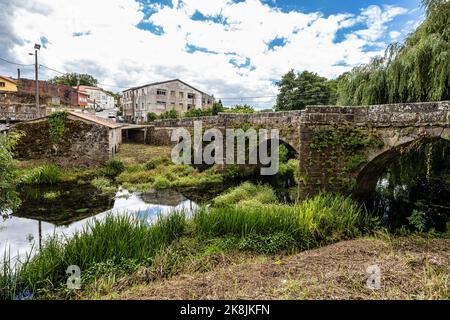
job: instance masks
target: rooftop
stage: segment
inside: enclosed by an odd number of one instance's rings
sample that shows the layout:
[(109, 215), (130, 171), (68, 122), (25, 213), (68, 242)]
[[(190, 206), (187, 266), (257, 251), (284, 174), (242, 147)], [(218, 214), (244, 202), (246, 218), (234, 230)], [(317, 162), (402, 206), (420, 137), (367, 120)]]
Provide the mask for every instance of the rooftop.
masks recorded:
[(3, 79), (4, 79), (13, 83), (17, 83), (17, 81), (11, 78), (6, 76), (0, 75), (0, 78)]
[(87, 113), (68, 111), (69, 114), (84, 120), (88, 121), (101, 125), (105, 126), (112, 129), (118, 128), (124, 126), (124, 124), (117, 123), (107, 119), (95, 116), (95, 115)]
[(135, 87), (134, 87), (124, 90), (124, 92), (131, 90), (134, 90), (150, 86), (153, 86), (168, 83), (177, 81), (203, 94), (207, 94), (206, 93), (200, 90), (185, 82), (179, 79), (173, 79), (169, 80), (150, 83), (148, 84)]

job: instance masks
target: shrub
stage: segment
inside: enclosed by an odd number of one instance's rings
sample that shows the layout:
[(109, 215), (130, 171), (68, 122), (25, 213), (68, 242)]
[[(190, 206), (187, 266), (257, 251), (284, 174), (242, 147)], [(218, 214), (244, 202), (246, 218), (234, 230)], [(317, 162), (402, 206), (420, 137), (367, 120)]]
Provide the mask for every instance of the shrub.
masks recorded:
[(414, 209), (412, 213), (407, 219), (409, 222), (410, 226), (417, 230), (417, 231), (422, 232), (426, 229), (426, 216), (424, 212)]
[(199, 109), (193, 108), (195, 109), (191, 109), (186, 112), (185, 112), (183, 116), (187, 118), (194, 117), (198, 117), (211, 116), (213, 115), (212, 110), (213, 109)]
[(165, 112), (161, 114), (160, 114), (159, 118), (162, 119), (173, 119), (178, 118), (178, 113), (175, 109), (171, 109), (171, 110)]
[(153, 187), (156, 189), (166, 189), (171, 187), (171, 183), (168, 179), (164, 177), (158, 176), (157, 178), (156, 176), (154, 183), (153, 182)]
[(147, 121), (150, 122), (154, 121), (158, 118), (157, 114), (153, 112), (149, 112), (148, 114), (147, 112)]
[(145, 168), (148, 170), (152, 170), (157, 168), (159, 166), (165, 164), (169, 164), (171, 163), (171, 159), (169, 157), (165, 156), (160, 156), (152, 159), (145, 164)]
[(122, 173), (125, 169), (125, 167), (122, 161), (117, 159), (111, 159), (106, 162), (103, 172), (106, 176), (111, 177), (115, 177)]
[(110, 180), (104, 177), (98, 177), (96, 178), (92, 179), (90, 183), (95, 187), (101, 191), (103, 193), (112, 193), (116, 191), (116, 187), (112, 185)]
[(25, 133), (14, 131), (6, 135), (0, 133), (0, 218), (5, 208), (10, 209), (14, 209), (18, 207), (21, 202), (16, 189), (18, 177), (18, 171), (15, 165), (14, 157), (15, 153), (15, 148)]

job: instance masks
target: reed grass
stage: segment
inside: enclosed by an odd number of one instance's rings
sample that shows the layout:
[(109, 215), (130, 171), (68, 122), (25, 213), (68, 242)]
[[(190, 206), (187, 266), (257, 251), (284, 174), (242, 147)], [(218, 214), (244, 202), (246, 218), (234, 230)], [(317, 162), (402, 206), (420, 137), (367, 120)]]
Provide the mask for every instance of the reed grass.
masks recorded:
[[(352, 238), (359, 235), (368, 230), (373, 222), (367, 213), (349, 198), (338, 195), (321, 194), (298, 205), (272, 204), (258, 204), (250, 199), (252, 205), (247, 205), (247, 200), (235, 206), (204, 208), (199, 209), (194, 216), (196, 232), (207, 237), (235, 236), (244, 237), (257, 235), (264, 236), (282, 233), (295, 239), (297, 248), (304, 249), (313, 247), (329, 242)], [(235, 191), (232, 191), (228, 194), (233, 195)]]
[[(182, 235), (186, 222), (184, 214), (180, 213), (174, 213), (165, 217), (159, 217), (155, 223), (150, 227), (142, 220), (128, 215), (122, 216), (108, 216), (102, 221), (94, 220), (85, 226), (83, 230), (77, 233), (72, 238), (51, 237), (47, 240), (41, 250), (18, 270), (12, 270), (6, 269), (9, 264), (6, 260), (2, 263), (4, 270), (0, 276), (3, 291), (13, 293), (16, 287), (22, 286), (36, 293), (54, 289), (65, 283), (67, 266), (76, 265), (82, 270), (86, 271), (100, 263), (108, 262), (118, 266), (125, 260), (133, 261), (136, 265), (149, 263), (159, 250), (168, 245), (175, 239)], [(14, 273), (16, 280), (8, 286), (4, 285), (6, 277), (10, 277)]]
[(51, 184), (57, 184), (60, 180), (61, 172), (58, 166), (52, 165), (45, 165), (30, 169), (24, 172), (22, 172), (20, 182), (25, 185), (30, 185)]
[[(70, 238), (52, 237), (45, 241), (43, 247), (35, 256), (13, 269), (10, 260), (5, 257), (0, 272), (0, 297), (12, 299), (25, 289), (39, 297), (50, 292), (59, 292), (64, 289), (67, 276), (66, 271), (69, 265), (78, 265), (85, 276), (82, 281), (89, 283), (105, 275), (101, 272), (113, 273), (116, 268), (119, 275), (121, 270), (131, 273), (140, 266), (153, 266), (157, 257), (179, 239), (198, 239), (196, 243), (207, 243), (213, 240), (231, 242), (228, 246), (237, 250), (273, 254), (283, 251), (293, 252), (319, 246), (324, 244), (358, 236), (371, 229), (373, 222), (367, 213), (349, 198), (337, 195), (322, 194), (296, 205), (277, 204), (272, 190), (267, 186), (244, 183), (240, 187), (234, 188), (216, 199), (213, 206), (199, 208), (188, 221), (183, 213), (177, 212), (159, 218), (149, 226), (147, 222), (132, 216), (108, 216), (100, 221), (94, 219), (81, 230)], [(184, 260), (178, 254), (176, 260)]]

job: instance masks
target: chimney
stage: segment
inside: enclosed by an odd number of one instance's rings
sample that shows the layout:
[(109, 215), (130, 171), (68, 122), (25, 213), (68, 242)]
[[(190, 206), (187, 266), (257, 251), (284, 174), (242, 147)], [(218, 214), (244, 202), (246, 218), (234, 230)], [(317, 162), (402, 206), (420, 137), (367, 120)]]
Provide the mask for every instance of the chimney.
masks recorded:
[(18, 68), (17, 71), (17, 80), (20, 80), (21, 75), (20, 72), (20, 68)]

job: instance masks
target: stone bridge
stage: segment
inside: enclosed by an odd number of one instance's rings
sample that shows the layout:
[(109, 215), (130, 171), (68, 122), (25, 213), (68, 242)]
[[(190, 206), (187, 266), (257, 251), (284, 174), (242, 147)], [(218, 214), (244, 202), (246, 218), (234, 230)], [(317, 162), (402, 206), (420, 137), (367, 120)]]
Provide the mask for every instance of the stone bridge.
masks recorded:
[(235, 114), (223, 113), (213, 117), (159, 120), (149, 127), (148, 142), (155, 145), (170, 144), (171, 131), (178, 127), (192, 128), (195, 121), (202, 120), (204, 129), (215, 127), (221, 129), (232, 128), (279, 129), (281, 142), (286, 144), (296, 151), (299, 162), (300, 185), (299, 192), (301, 198), (305, 198), (323, 190), (364, 195), (375, 189), (376, 183), (388, 164), (400, 155), (402, 151), (419, 143), (441, 138), (450, 140), (450, 101), (439, 102), (346, 107), (330, 106), (310, 106), (302, 111), (276, 112), (249, 114)]

